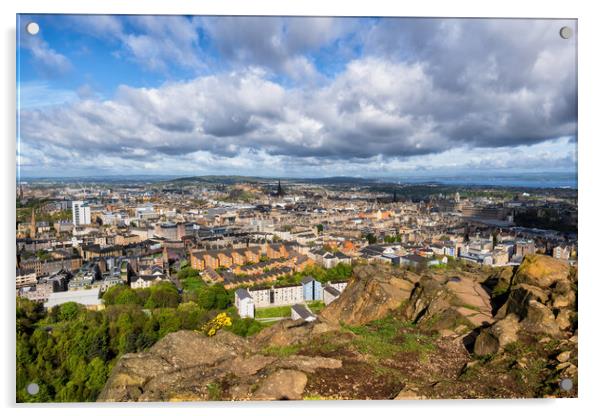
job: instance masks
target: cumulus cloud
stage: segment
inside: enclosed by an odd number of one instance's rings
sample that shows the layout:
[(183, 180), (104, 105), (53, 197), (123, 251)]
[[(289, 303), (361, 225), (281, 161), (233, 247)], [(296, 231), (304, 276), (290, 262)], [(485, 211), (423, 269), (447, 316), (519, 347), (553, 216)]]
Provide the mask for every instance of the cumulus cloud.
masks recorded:
[[(355, 20), (320, 18), (185, 18), (187, 25), (179, 26), (145, 17), (127, 22), (141, 30), (133, 34), (124, 29), (115, 36), (129, 46), (131, 53), (157, 69), (170, 60), (185, 65), (200, 65), (199, 57), (179, 45), (197, 46), (197, 27), (219, 52), (221, 60), (229, 63), (225, 69), (180, 82), (169, 82), (155, 88), (119, 87), (113, 98), (105, 100), (81, 94), (79, 100), (56, 106), (21, 111), (22, 140), (30, 151), (44, 153), (46, 164), (59, 149), (67, 149), (65, 158), (76, 160), (89, 158), (162, 171), (191, 171), (270, 172), (280, 169), (302, 173), (325, 171), (338, 174), (362, 171), (380, 173), (427, 166), (465, 167), (477, 169), (540, 166), (572, 166), (577, 157), (571, 153), (577, 135), (575, 51), (574, 41), (563, 41), (558, 35), (558, 27), (572, 22), (540, 21), (385, 19), (357, 28)], [(363, 55), (346, 62), (342, 70), (314, 84), (306, 80), (318, 76), (319, 68), (306, 56), (309, 52), (340, 41), (355, 28), (354, 41), (361, 38)], [(290, 84), (277, 81), (280, 72), (304, 82)], [(155, 51), (149, 47), (162, 32), (168, 35)], [(548, 143), (556, 143), (563, 137), (561, 145), (546, 147)]]
[(320, 76), (313, 62), (307, 58), (307, 54), (329, 45), (342, 37), (351, 33), (359, 27), (356, 19), (324, 17), (271, 17), (224, 16), (220, 17), (199, 17), (197, 21), (204, 32), (208, 35), (209, 41), (219, 52), (220, 56), (231, 62), (244, 65), (259, 66), (284, 74), (294, 80), (311, 80)]
[(101, 15), (78, 16), (73, 15), (64, 17), (66, 24), (83, 35), (95, 37), (113, 44), (115, 48), (114, 55), (131, 60), (140, 65), (146, 70), (168, 73), (170, 68), (179, 67), (196, 71), (201, 71), (206, 68), (206, 64), (203, 60), (203, 52), (200, 46), (198, 21), (185, 16), (169, 15), (133, 15), (129, 16)]

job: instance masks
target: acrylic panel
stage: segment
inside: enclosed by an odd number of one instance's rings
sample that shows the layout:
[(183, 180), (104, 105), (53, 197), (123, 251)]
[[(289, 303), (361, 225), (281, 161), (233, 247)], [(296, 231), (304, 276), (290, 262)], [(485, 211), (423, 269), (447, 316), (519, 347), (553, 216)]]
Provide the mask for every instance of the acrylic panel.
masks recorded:
[(577, 397), (577, 20), (537, 19), (22, 14), (17, 16), (16, 402), (303, 400), (355, 400)]

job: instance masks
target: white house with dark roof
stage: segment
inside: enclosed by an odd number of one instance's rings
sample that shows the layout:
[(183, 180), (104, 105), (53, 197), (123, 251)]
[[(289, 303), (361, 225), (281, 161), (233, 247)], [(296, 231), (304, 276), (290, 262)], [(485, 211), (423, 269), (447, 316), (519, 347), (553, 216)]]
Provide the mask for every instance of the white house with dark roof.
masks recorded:
[(307, 322), (311, 322), (317, 319), (315, 315), (310, 311), (306, 305), (302, 304), (296, 304), (291, 307), (291, 320), (297, 320), (302, 319)]
[(326, 305), (330, 305), (329, 304), (340, 296), (341, 292), (334, 287), (328, 284), (324, 286), (323, 296), (323, 300), (325, 304)]
[(241, 318), (254, 318), (254, 313), (255, 307), (253, 299), (250, 294), (248, 290), (243, 288), (240, 288), (235, 291), (235, 305)]

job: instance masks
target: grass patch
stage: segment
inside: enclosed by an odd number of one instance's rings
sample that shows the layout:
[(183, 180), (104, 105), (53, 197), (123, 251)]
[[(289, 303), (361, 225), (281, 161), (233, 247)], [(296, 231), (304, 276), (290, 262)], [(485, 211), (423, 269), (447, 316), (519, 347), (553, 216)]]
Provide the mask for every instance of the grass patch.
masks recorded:
[(222, 391), (221, 387), (218, 383), (212, 382), (207, 384), (208, 398), (209, 400), (213, 401), (217, 401), (221, 400), (222, 396)]
[(286, 317), (290, 317), (291, 313), (291, 306), (277, 306), (279, 307), (257, 308), (255, 311), (255, 319), (262, 318), (269, 318)]
[(377, 358), (389, 358), (400, 352), (417, 352), (422, 357), (435, 349), (434, 340), (434, 336), (422, 334), (411, 323), (402, 321), (390, 316), (382, 319), (373, 321), (363, 326), (352, 326), (346, 325), (343, 327), (358, 336), (352, 341), (358, 351), (365, 354), (369, 354)]
[(315, 314), (319, 313), (325, 306), (325, 305), (323, 301), (310, 301), (312, 302), (307, 302), (307, 305), (310, 310)]
[(481, 309), (479, 307), (472, 305), (464, 303), (460, 305), (460, 306), (465, 308), (479, 312), (481, 312)]
[(296, 354), (301, 349), (301, 345), (295, 344), (297, 345), (275, 346), (271, 346), (263, 348), (262, 352), (266, 355), (276, 356), (280, 357), (284, 357)]
[(302, 353), (306, 355), (322, 355), (332, 353), (340, 349), (344, 341), (341, 340), (340, 334), (332, 335), (334, 334), (326, 333), (314, 338), (307, 344), (306, 344), (302, 350)]

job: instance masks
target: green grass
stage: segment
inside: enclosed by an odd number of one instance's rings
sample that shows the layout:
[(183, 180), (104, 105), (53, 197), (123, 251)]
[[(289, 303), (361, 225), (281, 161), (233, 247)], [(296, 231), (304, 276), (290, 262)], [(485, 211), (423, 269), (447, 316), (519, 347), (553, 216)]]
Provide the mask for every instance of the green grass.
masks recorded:
[(352, 341), (358, 351), (365, 354), (369, 354), (377, 358), (389, 358), (400, 352), (418, 352), (422, 358), (429, 352), (435, 349), (433, 342), (435, 337), (422, 334), (417, 331), (411, 323), (402, 321), (390, 316), (388, 317), (374, 321), (362, 326), (355, 326), (343, 325), (344, 329), (348, 330), (358, 336)]
[(291, 306), (278, 306), (280, 307), (258, 308), (255, 311), (255, 319), (264, 318), (288, 317), (292, 316), (291, 315)]
[(221, 387), (218, 383), (212, 382), (208, 384), (207, 383), (208, 399), (212, 401), (217, 401), (221, 400), (222, 395), (222, 391)]
[(277, 346), (273, 346), (265, 347), (262, 351), (264, 354), (273, 356), (284, 357), (296, 354), (301, 348), (301, 345), (295, 344), (296, 345)]
[(314, 301), (310, 302), (307, 302), (307, 305), (312, 312), (316, 314), (318, 313), (326, 306), (323, 301)]
[(481, 312), (481, 309), (479, 307), (472, 305), (464, 303), (459, 306), (472, 310), (473, 310), (477, 312)]

